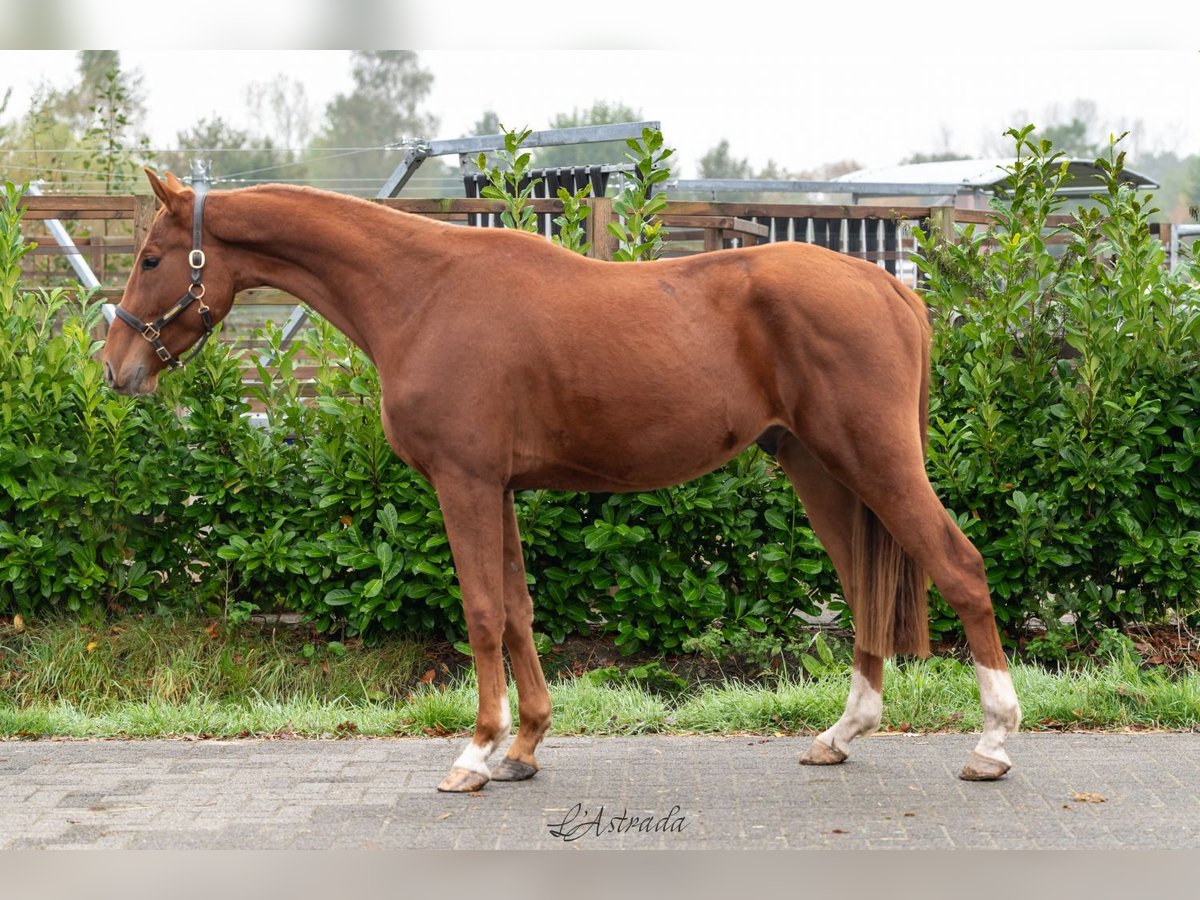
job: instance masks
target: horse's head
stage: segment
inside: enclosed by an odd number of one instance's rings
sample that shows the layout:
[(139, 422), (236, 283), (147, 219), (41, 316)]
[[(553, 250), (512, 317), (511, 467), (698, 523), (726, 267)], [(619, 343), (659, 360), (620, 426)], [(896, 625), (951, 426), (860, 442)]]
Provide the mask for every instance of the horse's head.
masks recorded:
[(124, 394), (141, 394), (155, 391), (161, 370), (181, 365), (181, 355), (195, 345), (203, 346), (215, 323), (227, 314), (233, 302), (233, 278), (230, 269), (221, 263), (217, 242), (204, 227), (204, 196), (183, 185), (169, 172), (162, 179), (147, 169), (150, 185), (163, 204), (137, 257), (114, 319), (109, 329), (103, 359), (106, 380), (113, 389)]

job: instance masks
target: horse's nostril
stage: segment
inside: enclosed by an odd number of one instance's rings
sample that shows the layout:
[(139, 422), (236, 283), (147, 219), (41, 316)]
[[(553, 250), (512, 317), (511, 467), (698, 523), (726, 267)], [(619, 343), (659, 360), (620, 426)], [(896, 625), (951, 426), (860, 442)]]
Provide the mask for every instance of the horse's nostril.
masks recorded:
[(105, 380), (110, 387), (115, 387), (115, 377), (110, 363), (105, 362), (103, 367)]

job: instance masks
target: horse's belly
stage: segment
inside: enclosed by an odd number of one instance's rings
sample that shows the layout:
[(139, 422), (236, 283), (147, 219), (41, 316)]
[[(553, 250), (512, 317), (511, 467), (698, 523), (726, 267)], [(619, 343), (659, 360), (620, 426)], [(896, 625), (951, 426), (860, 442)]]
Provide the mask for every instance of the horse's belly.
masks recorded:
[(650, 490), (685, 482), (722, 466), (750, 444), (772, 423), (763, 413), (714, 417), (682, 417), (665, 412), (655, 422), (631, 423), (622, 416), (590, 421), (573, 430), (552, 429), (535, 442), (536, 451), (514, 458), (512, 487), (588, 491), (618, 491)]

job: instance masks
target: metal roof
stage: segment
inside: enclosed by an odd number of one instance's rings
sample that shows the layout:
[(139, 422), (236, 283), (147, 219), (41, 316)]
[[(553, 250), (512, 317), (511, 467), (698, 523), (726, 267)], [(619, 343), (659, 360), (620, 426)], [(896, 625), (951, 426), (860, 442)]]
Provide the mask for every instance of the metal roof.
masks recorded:
[[(837, 182), (886, 184), (937, 185), (958, 185), (965, 190), (990, 190), (1005, 182), (1009, 176), (1003, 168), (1012, 166), (1017, 158), (991, 158), (930, 162), (860, 170), (832, 179)], [(1072, 158), (1068, 162), (1068, 172), (1073, 177), (1063, 193), (1090, 193), (1101, 187), (1100, 172), (1093, 160)], [(1141, 188), (1157, 188), (1158, 183), (1141, 173), (1126, 168), (1122, 174), (1122, 182)]]

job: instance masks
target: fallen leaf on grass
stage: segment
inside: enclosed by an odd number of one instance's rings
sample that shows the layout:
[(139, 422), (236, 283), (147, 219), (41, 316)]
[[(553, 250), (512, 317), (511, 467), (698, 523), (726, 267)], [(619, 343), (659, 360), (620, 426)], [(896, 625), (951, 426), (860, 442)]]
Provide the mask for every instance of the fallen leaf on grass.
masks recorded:
[(1083, 792), (1075, 791), (1072, 796), (1072, 800), (1076, 802), (1097, 803), (1102, 803), (1106, 802), (1107, 798), (1094, 792)]
[(431, 683), (436, 674), (436, 670), (431, 668), (425, 672), (423, 676), (419, 680), (420, 683), (425, 684)]

